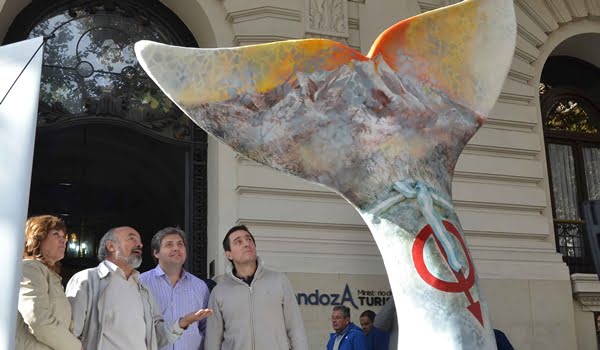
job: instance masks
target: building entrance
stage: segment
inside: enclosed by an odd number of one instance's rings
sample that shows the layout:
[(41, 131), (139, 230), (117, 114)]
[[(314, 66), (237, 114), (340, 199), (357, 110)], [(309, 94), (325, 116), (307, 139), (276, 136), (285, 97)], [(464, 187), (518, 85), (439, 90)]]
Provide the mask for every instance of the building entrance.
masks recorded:
[(58, 0), (49, 2), (30, 2), (14, 20), (4, 39), (5, 43), (43, 36), (45, 40), (29, 215), (47, 213), (63, 216), (69, 228), (69, 241), (66, 257), (63, 262), (64, 277), (77, 270), (96, 264), (95, 256), (99, 239), (111, 227), (125, 225), (133, 226), (141, 233), (145, 246), (142, 270), (153, 266), (149, 245), (152, 235), (161, 227), (179, 225), (187, 234), (188, 256), (186, 270), (201, 276), (206, 275), (206, 147), (207, 135), (193, 124), (148, 77), (138, 64), (133, 45), (140, 40), (151, 40), (178, 46), (197, 46), (194, 37), (180, 19), (159, 1), (122, 0), (118, 1), (90, 0)]
[(63, 277), (68, 278), (74, 272), (97, 264), (95, 256), (100, 238), (111, 227), (125, 225), (133, 227), (140, 232), (144, 246), (143, 263), (140, 270), (146, 270), (154, 266), (150, 246), (152, 235), (158, 230), (167, 226), (178, 226), (187, 229), (185, 214), (186, 206), (186, 147), (164, 143), (128, 127), (92, 124), (49, 131), (38, 130), (36, 140), (29, 211), (30, 215), (50, 213), (62, 217), (67, 224), (69, 241), (63, 263)]

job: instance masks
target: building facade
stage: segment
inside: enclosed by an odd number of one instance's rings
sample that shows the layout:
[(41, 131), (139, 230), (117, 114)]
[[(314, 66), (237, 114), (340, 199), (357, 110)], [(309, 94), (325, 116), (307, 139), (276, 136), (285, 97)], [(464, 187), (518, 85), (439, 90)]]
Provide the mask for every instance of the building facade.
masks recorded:
[[(150, 38), (187, 46), (226, 47), (310, 37), (338, 40), (365, 53), (382, 30), (402, 19), (458, 1), (435, 0), (198, 0), (58, 1), (52, 7), (41, 1), (5, 0), (0, 2), (0, 38), (6, 43), (36, 35), (49, 35), (48, 27), (82, 23), (91, 27), (72, 38), (58, 30), (47, 41), (60, 57), (70, 50), (75, 52), (59, 63), (46, 63), (46, 73), (61, 81), (48, 80), (38, 129), (31, 201), (36, 211), (51, 211), (74, 219), (72, 257), (83, 267), (101, 227), (125, 223), (141, 226), (146, 240), (161, 226), (179, 224), (189, 233), (192, 250), (188, 269), (218, 279), (227, 264), (220, 244), (229, 227), (239, 223), (248, 224), (256, 238), (258, 251), (270, 267), (287, 272), (297, 293), (312, 349), (322, 349), (331, 330), (330, 313), (336, 299), (351, 307), (354, 322), (365, 309), (377, 311), (389, 296), (389, 287), (380, 254), (365, 224), (349, 204), (330, 191), (278, 173), (248, 161), (184, 121), (153, 88), (134, 84), (117, 91), (115, 87), (131, 77), (126, 68), (136, 64), (123, 54), (134, 39)], [(453, 198), (479, 274), (494, 326), (506, 332), (516, 349), (531, 350), (597, 349), (594, 313), (600, 311), (600, 285), (591, 261), (579, 205), (585, 199), (600, 199), (600, 137), (599, 133), (600, 0), (514, 0), (518, 24), (517, 48), (502, 92), (488, 120), (463, 151), (454, 174)], [(91, 78), (96, 89), (78, 100), (67, 93), (83, 90)], [(82, 16), (96, 20), (94, 25), (78, 21)], [(85, 248), (81, 243), (86, 232), (91, 232)], [(61, 102), (63, 98), (80, 103), (72, 106)]]

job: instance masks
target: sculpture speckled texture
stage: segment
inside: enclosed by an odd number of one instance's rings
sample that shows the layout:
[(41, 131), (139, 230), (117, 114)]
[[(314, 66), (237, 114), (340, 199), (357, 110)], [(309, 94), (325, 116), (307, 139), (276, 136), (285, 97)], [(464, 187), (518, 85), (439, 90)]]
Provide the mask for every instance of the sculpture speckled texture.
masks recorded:
[(387, 270), (397, 310), (401, 348), (436, 349), (496, 349), (487, 307), (480, 292), (477, 275), (451, 200), (452, 173), (462, 149), (484, 121), (496, 101), (511, 63), (515, 45), (516, 25), (513, 2), (509, 0), (468, 0), (399, 22), (382, 33), (366, 56), (337, 42), (319, 39), (296, 40), (234, 48), (196, 49), (175, 47), (144, 41), (135, 44), (140, 64), (161, 88), (196, 124), (243, 155), (262, 164), (325, 186), (339, 193), (358, 210), (369, 227), (380, 250)]

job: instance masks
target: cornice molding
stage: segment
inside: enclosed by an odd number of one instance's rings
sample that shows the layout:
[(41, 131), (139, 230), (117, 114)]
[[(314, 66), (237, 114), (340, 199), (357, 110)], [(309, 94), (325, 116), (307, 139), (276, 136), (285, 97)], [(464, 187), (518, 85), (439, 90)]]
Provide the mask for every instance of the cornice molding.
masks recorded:
[(273, 42), (294, 39), (298, 39), (296, 38), (273, 35), (235, 35), (233, 41), (234, 46), (241, 46), (259, 44)]
[(525, 73), (517, 70), (515, 69), (510, 69), (508, 76), (509, 79), (512, 79), (520, 83), (527, 84), (535, 77), (531, 74)]
[(526, 240), (541, 241), (545, 240), (553, 234), (551, 232), (545, 233), (531, 233), (500, 231), (483, 231), (475, 230), (463, 229), (464, 234), (468, 237), (489, 238), (502, 238), (514, 240)]
[(245, 166), (257, 166), (259, 167), (264, 166), (243, 156), (238, 153), (235, 154), (235, 159), (238, 164)]
[(572, 289), (574, 297), (585, 307), (595, 312), (600, 311), (600, 283), (597, 275), (591, 274), (572, 274), (571, 279)]
[(437, 0), (437, 2), (422, 1), (418, 1), (418, 3), (422, 12), (426, 12), (432, 10), (446, 6), (457, 3), (458, 2), (462, 0)]
[[(261, 242), (266, 241), (281, 243), (291, 243), (289, 244), (305, 243), (318, 245), (327, 244), (335, 245), (339, 247), (344, 246), (354, 246), (358, 245), (363, 246), (371, 246), (376, 249), (376, 245), (369, 231), (365, 231), (365, 239), (358, 240), (356, 239), (348, 239), (342, 240), (334, 238), (326, 238), (310, 236), (301, 238), (299, 237), (288, 237), (272, 235), (265, 235), (261, 232), (260, 239)], [(380, 256), (379, 251), (376, 252), (379, 254), (363, 254), (366, 255)], [(324, 226), (319, 228), (322, 229), (327, 228)], [(305, 252), (297, 252), (301, 254)]]
[(586, 6), (590, 1), (586, 1), (568, 0), (564, 0), (565, 4), (567, 7), (570, 13), (573, 18), (581, 18), (586, 17), (588, 16), (588, 12)]
[(314, 33), (306, 32), (305, 34), (305, 38), (316, 38), (327, 39), (340, 42), (344, 44), (344, 45), (348, 45), (348, 38), (346, 37), (333, 35)]
[(294, 229), (326, 230), (345, 231), (349, 231), (369, 233), (370, 232), (366, 224), (362, 225), (349, 224), (329, 223), (298, 221), (276, 220), (245, 219), (244, 219), (240, 219), (239, 223), (251, 226), (274, 227), (278, 228), (282, 227)]
[(422, 13), (427, 12), (438, 8), (441, 6), (438, 4), (432, 3), (424, 1), (419, 1), (418, 3)]
[(498, 102), (527, 106), (530, 104), (534, 97), (535, 96), (529, 95), (525, 95), (516, 93), (506, 92), (502, 91), (498, 99)]
[(533, 132), (533, 128), (534, 128), (539, 124), (531, 122), (516, 120), (510, 120), (495, 118), (492, 114), (488, 119), (484, 125), (488, 127), (493, 128), (511, 131), (526, 132)]
[(572, 21), (573, 19), (566, 6), (564, 1), (545, 1), (546, 4), (556, 20), (560, 24), (566, 23)]
[(523, 213), (527, 212), (534, 213), (540, 213), (547, 206), (537, 205), (529, 205), (494, 202), (467, 201), (459, 200), (454, 200), (453, 203), (456, 209), (477, 209), (498, 210), (502, 210), (518, 212)]
[(587, 4), (590, 15), (595, 16), (600, 16), (600, 2), (596, 1), (588, 1)]
[(341, 203), (346, 203), (346, 201), (339, 195), (331, 191), (324, 191), (302, 190), (283, 188), (244, 186), (238, 186), (235, 191), (241, 195), (259, 195), (264, 196), (287, 197), (310, 199), (326, 199)]
[(514, 55), (520, 58), (526, 62), (526, 63), (530, 64), (537, 60), (537, 51), (535, 55), (526, 51), (526, 50), (522, 48), (517, 44)]
[(302, 21), (302, 15), (300, 11), (279, 7), (265, 6), (227, 13), (226, 20), (227, 21), (234, 24), (248, 21), (252, 21), (263, 18), (274, 18), (298, 22)]
[(482, 173), (455, 171), (453, 179), (455, 181), (459, 181), (464, 180), (465, 182), (469, 182), (475, 180), (482, 182), (497, 183), (506, 184), (512, 186), (520, 184), (527, 186), (537, 185), (540, 181), (544, 180), (542, 178), (522, 176), (516, 176)]
[[(546, 37), (544, 33), (540, 30), (540, 34), (544, 35), (544, 37), (542, 38), (538, 38), (538, 36), (533, 32), (528, 29), (525, 25), (519, 24), (517, 26), (517, 34), (521, 37), (527, 42), (531, 45), (537, 48), (541, 46), (545, 41), (547, 37)], [(534, 28), (539, 29), (537, 26)]]
[(559, 25), (554, 21), (548, 21), (551, 19), (552, 15), (550, 11), (545, 4), (538, 1), (534, 5), (525, 0), (515, 0), (515, 4), (520, 7), (524, 14), (526, 14), (543, 32), (547, 33), (557, 29)]
[(528, 159), (536, 159), (540, 152), (540, 150), (528, 149), (522, 149), (509, 147), (505, 147), (482, 145), (467, 144), (464, 149), (463, 153), (478, 155), (499, 156), (507, 156), (511, 158)]

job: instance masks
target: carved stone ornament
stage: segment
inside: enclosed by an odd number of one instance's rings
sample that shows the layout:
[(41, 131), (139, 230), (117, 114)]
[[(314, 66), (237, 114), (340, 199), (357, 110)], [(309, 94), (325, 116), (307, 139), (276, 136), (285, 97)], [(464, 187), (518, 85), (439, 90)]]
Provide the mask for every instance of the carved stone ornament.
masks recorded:
[(346, 38), (349, 36), (348, 31), (348, 8), (346, 0), (305, 0), (305, 28), (307, 33), (313, 33), (326, 35), (336, 37), (342, 37)]
[(580, 295), (579, 294), (578, 299), (583, 305), (590, 306), (600, 306), (600, 295)]
[(600, 284), (598, 281), (598, 277), (594, 274), (585, 274), (577, 273), (571, 275), (573, 295), (575, 299), (581, 303), (586, 308), (596, 312), (600, 312)]
[(586, 310), (596, 312), (600, 312), (600, 295), (596, 294), (578, 294), (574, 295), (576, 299)]
[(343, 44), (348, 45), (348, 39), (345, 37), (321, 34), (311, 33), (306, 33), (304, 38), (316, 38), (327, 39), (339, 42)]

